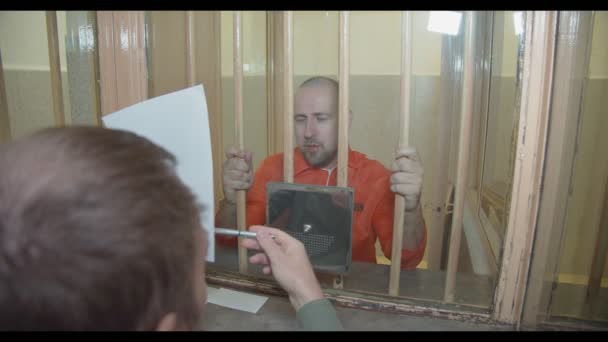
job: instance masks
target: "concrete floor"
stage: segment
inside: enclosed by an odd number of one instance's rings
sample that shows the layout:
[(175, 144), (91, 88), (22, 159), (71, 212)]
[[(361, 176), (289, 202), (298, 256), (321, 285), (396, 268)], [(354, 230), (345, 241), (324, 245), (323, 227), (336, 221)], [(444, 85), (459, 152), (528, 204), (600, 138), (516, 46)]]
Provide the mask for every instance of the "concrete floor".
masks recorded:
[[(295, 312), (287, 298), (269, 296), (268, 300), (256, 314), (227, 308), (213, 304), (207, 304), (200, 329), (208, 331), (288, 331), (298, 330)], [(505, 331), (512, 330), (511, 327), (468, 323), (452, 320), (383, 313), (340, 307), (336, 307), (336, 311), (346, 330), (365, 331), (491, 331)]]

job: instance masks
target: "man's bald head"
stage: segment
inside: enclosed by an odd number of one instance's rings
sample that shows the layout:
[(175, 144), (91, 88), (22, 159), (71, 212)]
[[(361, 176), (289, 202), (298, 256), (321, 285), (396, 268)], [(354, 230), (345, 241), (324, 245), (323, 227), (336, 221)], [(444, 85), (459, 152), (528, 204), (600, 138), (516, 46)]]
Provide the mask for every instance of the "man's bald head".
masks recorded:
[(298, 90), (305, 87), (319, 87), (326, 88), (331, 91), (332, 96), (334, 97), (336, 102), (338, 101), (339, 91), (339, 83), (335, 80), (331, 78), (323, 76), (316, 76), (308, 79), (303, 82), (298, 88)]
[(322, 76), (318, 76), (306, 80), (299, 86), (294, 101), (294, 130), (297, 144), (304, 157), (312, 167), (330, 168), (335, 166), (336, 162), (338, 142), (338, 106), (339, 86), (338, 82), (330, 78)]

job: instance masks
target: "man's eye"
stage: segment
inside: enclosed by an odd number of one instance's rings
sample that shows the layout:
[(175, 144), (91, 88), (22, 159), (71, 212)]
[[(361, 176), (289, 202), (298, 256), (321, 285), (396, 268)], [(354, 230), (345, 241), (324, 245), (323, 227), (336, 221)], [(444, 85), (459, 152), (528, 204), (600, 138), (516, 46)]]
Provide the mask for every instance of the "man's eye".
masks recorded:
[(326, 116), (318, 116), (317, 119), (319, 121), (324, 121), (328, 119), (328, 117)]
[(297, 122), (302, 122), (306, 120), (306, 118), (304, 117), (296, 117), (295, 120)]

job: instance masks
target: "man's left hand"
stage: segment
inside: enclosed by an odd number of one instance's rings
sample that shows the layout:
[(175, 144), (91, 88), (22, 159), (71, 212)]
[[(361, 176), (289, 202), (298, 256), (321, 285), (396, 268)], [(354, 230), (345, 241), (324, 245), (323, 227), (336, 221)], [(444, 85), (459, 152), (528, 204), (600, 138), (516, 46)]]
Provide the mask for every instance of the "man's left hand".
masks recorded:
[(390, 179), (390, 188), (392, 192), (399, 194), (405, 197), (405, 210), (410, 211), (414, 210), (418, 207), (420, 199), (423, 180), (423, 167), (418, 154), (416, 148), (412, 147), (406, 147), (398, 149), (392, 168), (393, 173)]

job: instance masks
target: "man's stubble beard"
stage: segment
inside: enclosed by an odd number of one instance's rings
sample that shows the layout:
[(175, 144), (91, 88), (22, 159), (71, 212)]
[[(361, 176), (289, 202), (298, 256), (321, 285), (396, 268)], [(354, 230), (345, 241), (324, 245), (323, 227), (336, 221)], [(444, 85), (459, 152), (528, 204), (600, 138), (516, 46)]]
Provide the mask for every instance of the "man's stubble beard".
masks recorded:
[(306, 151), (302, 151), (304, 157), (309, 164), (314, 167), (318, 168), (322, 168), (328, 166), (333, 161), (337, 154), (337, 150), (332, 152), (328, 152), (322, 149), (317, 153), (311, 153)]

